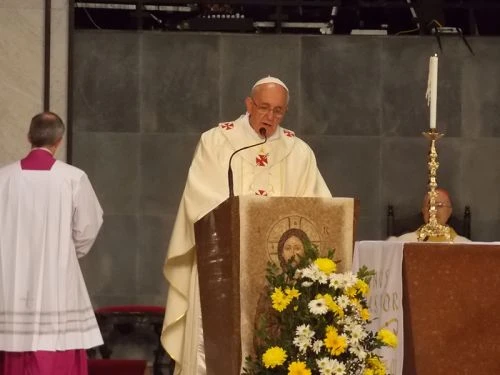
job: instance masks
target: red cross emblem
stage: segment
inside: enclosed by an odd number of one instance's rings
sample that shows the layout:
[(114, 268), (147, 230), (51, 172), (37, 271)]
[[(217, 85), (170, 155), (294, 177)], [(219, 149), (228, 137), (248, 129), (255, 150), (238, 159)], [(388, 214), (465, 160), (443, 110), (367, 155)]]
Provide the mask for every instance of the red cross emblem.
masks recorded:
[(234, 128), (234, 124), (232, 123), (225, 123), (221, 125), (222, 128), (226, 130), (230, 130)]
[(294, 137), (295, 135), (296, 134), (292, 131), (288, 130), (284, 130), (284, 134), (288, 137)]
[(268, 193), (264, 190), (259, 189), (259, 190), (255, 192), (255, 195), (264, 196), (268, 196)]
[(268, 163), (268, 154), (259, 154), (256, 158), (256, 165), (259, 166), (266, 166)]

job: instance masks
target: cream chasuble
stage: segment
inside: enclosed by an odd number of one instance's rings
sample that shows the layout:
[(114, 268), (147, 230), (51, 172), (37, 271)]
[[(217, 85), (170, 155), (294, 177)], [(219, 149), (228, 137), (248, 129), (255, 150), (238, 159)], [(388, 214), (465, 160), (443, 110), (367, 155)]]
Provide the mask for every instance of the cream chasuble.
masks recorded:
[[(163, 346), (176, 362), (175, 374), (190, 375), (204, 375), (204, 354), (201, 329), (201, 313), (199, 300), (198, 279), (195, 252), (194, 223), (229, 197), (227, 175), (229, 158), (236, 149), (262, 141), (250, 125), (247, 116), (242, 116), (235, 121), (221, 124), (203, 134), (194, 155), (172, 234), (164, 270), (164, 276), (170, 284), (162, 336)], [(313, 151), (291, 131), (279, 127), (264, 145), (254, 147), (240, 152), (233, 158), (232, 164), (235, 195), (249, 195), (304, 197), (332, 197), (318, 169)]]

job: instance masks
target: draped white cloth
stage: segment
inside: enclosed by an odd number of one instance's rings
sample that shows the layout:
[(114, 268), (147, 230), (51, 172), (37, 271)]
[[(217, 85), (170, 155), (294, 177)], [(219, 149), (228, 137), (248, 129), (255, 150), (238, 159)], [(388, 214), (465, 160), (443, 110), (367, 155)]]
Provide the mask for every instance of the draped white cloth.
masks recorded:
[(0, 351), (21, 351), (86, 349), (102, 344), (102, 339), (79, 265), (78, 259), (90, 250), (102, 223), (102, 210), (86, 174), (82, 171), (57, 160), (50, 170), (22, 170), (19, 162), (0, 168)]
[(385, 362), (389, 373), (393, 375), (401, 375), (403, 370), (404, 342), (403, 289), (402, 267), (404, 242), (372, 241), (356, 242), (354, 253), (352, 270), (356, 273), (363, 266), (376, 272), (370, 283), (370, 291), (367, 297), (371, 318), (371, 322), (368, 328), (373, 332), (377, 332), (382, 328), (390, 329), (397, 335), (398, 345), (396, 349), (385, 347), (378, 350)]
[[(247, 116), (242, 116), (235, 121), (221, 124), (203, 134), (194, 155), (174, 227), (164, 268), (164, 276), (170, 284), (162, 336), (163, 345), (172, 358), (176, 361), (176, 374), (192, 375), (205, 373), (200, 311), (197, 268), (195, 253), (194, 223), (228, 198), (227, 170), (230, 156), (236, 149), (262, 141), (250, 125)], [(318, 169), (314, 153), (306, 143), (296, 137), (293, 132), (279, 127), (266, 144), (242, 151), (233, 158), (232, 167), (234, 174), (234, 195), (247, 195), (309, 197), (332, 197)]]

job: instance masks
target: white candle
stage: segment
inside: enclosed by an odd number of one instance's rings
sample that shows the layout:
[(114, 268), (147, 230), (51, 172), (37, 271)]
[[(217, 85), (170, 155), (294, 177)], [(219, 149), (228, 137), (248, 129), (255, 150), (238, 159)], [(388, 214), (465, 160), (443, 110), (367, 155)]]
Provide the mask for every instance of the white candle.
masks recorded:
[(435, 55), (430, 57), (429, 68), (429, 74), (430, 96), (430, 129), (436, 129), (436, 117), (437, 95), (437, 91), (438, 63), (438, 59), (437, 55)]

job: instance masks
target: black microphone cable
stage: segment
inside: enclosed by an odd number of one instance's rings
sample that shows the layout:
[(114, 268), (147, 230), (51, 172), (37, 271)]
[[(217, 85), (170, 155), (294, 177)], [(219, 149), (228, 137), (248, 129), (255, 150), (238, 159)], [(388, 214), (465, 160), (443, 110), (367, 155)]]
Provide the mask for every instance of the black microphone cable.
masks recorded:
[(267, 142), (267, 133), (266, 128), (262, 127), (259, 129), (259, 133), (264, 137), (264, 141), (251, 145), (241, 148), (233, 152), (229, 159), (228, 176), (229, 197), (231, 198), (234, 197), (233, 174), (231, 164), (233, 158), (235, 154), (243, 150), (254, 147), (260, 145), (261, 145)]

